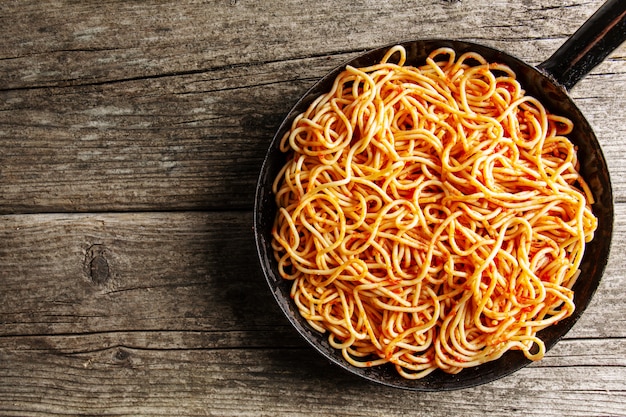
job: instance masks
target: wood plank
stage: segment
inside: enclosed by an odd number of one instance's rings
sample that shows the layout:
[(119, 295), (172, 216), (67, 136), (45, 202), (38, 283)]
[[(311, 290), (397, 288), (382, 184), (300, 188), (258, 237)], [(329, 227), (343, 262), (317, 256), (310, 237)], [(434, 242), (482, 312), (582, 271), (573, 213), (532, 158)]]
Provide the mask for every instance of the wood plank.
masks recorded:
[[(0, 93), (0, 144), (4, 152), (0, 156), (0, 213), (35, 212), (218, 209), (251, 209), (256, 179), (267, 147), (283, 116), (314, 79), (335, 65), (322, 58), (225, 70), (210, 73), (160, 79), (135, 80), (113, 84), (7, 91)], [(623, 98), (626, 94), (626, 66), (621, 65), (621, 73), (597, 74), (577, 86), (575, 99), (588, 118), (604, 148), (614, 184), (616, 200), (626, 201), (626, 152), (619, 139), (626, 134), (626, 114), (623, 107)], [(292, 82), (294, 71), (304, 77)]]
[[(406, 13), (406, 19), (398, 19), (397, 11), (407, 9), (400, 1), (368, 3), (339, 12), (342, 2), (328, 1), (311, 11), (311, 22), (325, 21), (323, 37), (296, 6), (287, 1), (269, 8), (244, 2), (181, 3), (177, 8), (163, 2), (118, 3), (82, 2), (61, 7), (55, 3), (43, 8), (40, 2), (4, 3), (0, 19), (14, 23), (4, 25), (5, 35), (0, 41), (0, 73), (7, 74), (0, 81), (0, 213), (250, 209), (256, 178), (267, 146), (282, 117), (305, 89), (330, 69), (364, 49), (399, 40), (420, 37), (444, 37), (451, 28), (442, 22), (455, 22), (455, 33), (501, 48), (535, 64), (546, 58), (601, 2), (567, 5), (554, 1), (544, 1), (532, 6), (521, 2), (489, 5), (490, 16), (480, 20), (470, 15), (482, 7), (475, 3), (433, 1), (422, 3), (427, 13)], [(626, 94), (626, 46), (621, 48), (571, 91), (605, 147), (618, 201), (626, 201), (626, 152), (620, 144), (626, 128), (623, 98)], [(289, 38), (289, 47), (266, 43)], [(246, 31), (235, 30), (246, 21)], [(233, 52), (233, 43), (241, 46)]]
[(2, 334), (64, 334), (109, 331), (158, 330), (168, 329), (224, 331), (237, 328), (244, 319), (244, 329), (257, 331), (285, 323), (279, 315), (264, 282), (255, 256), (250, 213), (142, 213), (136, 214), (7, 216), (2, 218), (0, 257), (2, 264), (0, 275), (3, 287), (0, 297)]
[[(461, 415), (471, 417), (487, 415), (500, 416), (621, 416), (626, 406), (624, 391), (624, 343), (607, 342), (590, 344), (580, 341), (562, 342), (557, 346), (583, 353), (575, 365), (531, 366), (513, 375), (486, 385), (461, 391), (433, 393), (411, 393), (364, 382), (334, 367), (308, 349), (174, 349), (136, 348), (125, 346), (121, 340), (119, 346), (73, 354), (56, 352), (53, 346), (40, 350), (16, 350), (0, 349), (0, 415), (11, 415), (17, 411), (22, 416), (49, 415), (146, 415), (285, 416), (292, 415), (315, 416), (372, 415), (399, 416), (438, 416)], [(590, 353), (595, 348), (604, 354)]]
[(291, 74), (307, 62), (269, 64), (257, 69), (254, 76), (245, 78), (250, 69), (240, 68), (192, 76), (128, 81), (113, 84), (0, 92), (0, 140), (3, 150), (0, 160), (0, 211), (9, 212), (160, 210), (214, 208), (250, 208), (256, 179), (267, 147), (282, 117), (310, 81), (284, 82), (273, 74)]
[[(307, 5), (295, 0), (277, 0), (270, 5), (253, 2), (224, 0), (209, 2), (200, 1), (166, 2), (155, 0), (136, 2), (41, 2), (39, 1), (3, 2), (0, 17), (4, 35), (0, 41), (0, 55), (4, 76), (0, 83), (0, 89), (8, 89), (103, 82), (199, 72), (227, 66), (298, 59), (332, 53), (361, 50), (407, 39), (460, 37), (483, 41), (491, 46), (504, 47), (524, 59), (534, 63), (548, 56), (571, 33), (602, 4), (602, 0), (564, 3), (557, 0), (545, 0), (534, 2), (494, 2), (487, 0), (474, 0), (470, 3), (433, 0), (425, 0), (409, 4), (400, 0), (351, 2), (326, 0)], [(476, 13), (487, 9), (490, 13)]]
[[(0, 296), (0, 335), (57, 335), (81, 333), (147, 331), (251, 331), (242, 339), (252, 340), (273, 327), (287, 325), (276, 306), (261, 274), (253, 240), (251, 216), (249, 212), (83, 214), (13, 215), (0, 217), (0, 278), (2, 285)], [(626, 204), (618, 204), (612, 252), (605, 275), (590, 306), (569, 336), (574, 338), (609, 337), (626, 337), (626, 322), (623, 316), (626, 305), (621, 289), (626, 285), (626, 259), (619, 255), (626, 250)], [(267, 345), (268, 341), (258, 340), (252, 344)]]

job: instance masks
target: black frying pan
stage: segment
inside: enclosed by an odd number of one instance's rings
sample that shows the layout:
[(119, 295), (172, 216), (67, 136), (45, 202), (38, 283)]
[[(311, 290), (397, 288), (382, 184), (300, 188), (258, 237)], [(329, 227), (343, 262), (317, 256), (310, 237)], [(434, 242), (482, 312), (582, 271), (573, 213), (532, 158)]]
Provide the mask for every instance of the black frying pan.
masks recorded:
[[(547, 60), (535, 68), (506, 53), (470, 42), (450, 40), (418, 40), (401, 43), (407, 50), (407, 65), (422, 65), (430, 51), (442, 47), (453, 47), (459, 55), (467, 51), (476, 51), (491, 62), (507, 63), (517, 74), (520, 82), (527, 93), (541, 100), (549, 111), (569, 117), (577, 127), (569, 139), (577, 146), (581, 173), (588, 183), (595, 198), (593, 210), (599, 221), (595, 238), (587, 247), (581, 266), (581, 275), (574, 288), (576, 309), (572, 316), (538, 333), (549, 349), (568, 332), (586, 308), (599, 283), (608, 259), (613, 226), (613, 197), (607, 165), (598, 141), (589, 124), (566, 91), (571, 88), (626, 39), (626, 0), (609, 0), (569, 39)], [(254, 214), (255, 236), (261, 267), (274, 297), (290, 322), (305, 340), (331, 362), (365, 379), (389, 386), (418, 391), (433, 391), (465, 388), (489, 382), (510, 374), (530, 363), (520, 351), (510, 351), (497, 360), (451, 375), (437, 370), (421, 380), (407, 380), (399, 376), (391, 365), (368, 368), (356, 368), (345, 361), (340, 352), (329, 345), (325, 336), (312, 329), (300, 315), (289, 296), (291, 283), (279, 277), (271, 246), (271, 230), (276, 212), (272, 183), (279, 170), (285, 164), (285, 156), (278, 149), (279, 140), (289, 128), (294, 117), (305, 110), (316, 97), (330, 90), (333, 80), (345, 67), (345, 63), (327, 75), (312, 87), (296, 104), (281, 124), (271, 143), (262, 167), (256, 190)], [(364, 53), (347, 63), (355, 67), (365, 67), (379, 62), (390, 45)]]

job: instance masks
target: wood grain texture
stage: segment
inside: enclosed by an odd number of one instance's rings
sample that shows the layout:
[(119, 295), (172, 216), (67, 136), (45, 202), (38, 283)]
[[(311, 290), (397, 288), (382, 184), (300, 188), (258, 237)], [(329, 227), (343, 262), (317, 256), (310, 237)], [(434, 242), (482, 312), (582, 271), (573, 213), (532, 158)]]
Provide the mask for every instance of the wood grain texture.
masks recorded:
[(258, 266), (253, 238), (252, 209), (255, 182), (267, 147), (283, 116), (303, 93), (324, 74), (364, 50), (399, 41), (420, 38), (451, 38), (475, 41), (504, 50), (534, 65), (543, 61), (599, 7), (603, 0), (494, 0), (347, 1), (343, 0), (254, 2), (246, 0), (123, 1), (9, 0), (0, 2), (0, 408), (0, 416), (452, 416), (626, 416), (626, 272), (626, 110), (626, 45), (619, 48), (570, 91), (572, 96), (590, 122), (604, 150), (610, 168), (616, 203), (615, 231), (611, 257), (595, 297), (574, 328), (541, 361), (503, 379), (468, 390), (438, 393), (411, 393), (366, 383), (330, 364), (300, 339), (274, 302)]
[(522, 58), (536, 60), (538, 53), (548, 55), (602, 3), (596, 0), (588, 3), (572, 1), (565, 4), (551, 0), (520, 2), (474, 0), (470, 3), (429, 0), (407, 3), (400, 0), (373, 1), (364, 0), (348, 3), (325, 0), (307, 4), (296, 0), (283, 0), (270, 4), (237, 0), (168, 2), (156, 0), (129, 3), (117, 1), (92, 1), (83, 2), (23, 1), (2, 2), (2, 21), (5, 35), (0, 46), (9, 76), (0, 85), (3, 89), (82, 84), (205, 72), (221, 67), (256, 64), (361, 50), (405, 39), (460, 37), (484, 41), (492, 46), (516, 45), (514, 52)]
[[(5, 33), (0, 46), (0, 108), (0, 213), (178, 210), (250, 209), (256, 180), (266, 148), (283, 116), (303, 92), (325, 73), (365, 49), (405, 39), (456, 36), (501, 48), (534, 64), (548, 57), (594, 9), (591, 4), (576, 4), (560, 7), (553, 2), (489, 3), (489, 14), (475, 12), (482, 7), (476, 2), (419, 2), (408, 12), (402, 2), (363, 2), (344, 11), (342, 2), (322, 2), (313, 11), (289, 2), (274, 2), (272, 7), (245, 2), (182, 3), (161, 2), (107, 3), (93, 2), (63, 3), (48, 7), (32, 4), (6, 3), (0, 18), (14, 23), (4, 25)], [(621, 48), (571, 92), (605, 147), (610, 170), (614, 172), (616, 200), (626, 202), (625, 168), (626, 154), (618, 139), (626, 136), (626, 119), (623, 98), (626, 94), (625, 46)]]
[[(523, 410), (524, 415), (548, 416), (619, 415), (626, 407), (624, 372), (626, 368), (626, 300), (619, 289), (626, 285), (626, 259), (613, 255), (594, 300), (570, 333), (541, 361), (509, 377), (478, 388), (449, 393), (413, 394), (364, 383), (331, 365), (301, 341), (278, 310), (257, 266), (249, 212), (13, 215), (0, 217), (4, 232), (0, 233), (3, 290), (0, 294), (0, 414), (11, 415), (12, 406), (23, 415), (37, 415), (38, 410), (65, 415), (83, 414), (142, 415), (249, 415), (405, 415), (408, 409), (418, 416), (475, 415), (515, 415)], [(626, 205), (618, 205), (614, 251), (623, 252), (626, 239)], [(94, 283), (89, 263), (98, 255), (107, 260), (108, 278)]]
[[(409, 393), (372, 385), (339, 371), (304, 349), (261, 349), (249, 350), (231, 349), (215, 350), (209, 349), (179, 350), (139, 349), (117, 346), (109, 349), (78, 354), (56, 354), (27, 351), (3, 355), (0, 367), (5, 382), (0, 388), (0, 392), (6, 400), (2, 414), (9, 415), (12, 408), (22, 416), (41, 415), (105, 415), (128, 416), (144, 415), (163, 416), (179, 415), (200, 416), (407, 416), (491, 415), (496, 416), (524, 415), (529, 416), (595, 416), (622, 415), (625, 405), (623, 397), (614, 393), (624, 386), (617, 373), (612, 373), (588, 360), (581, 366), (530, 367), (520, 371), (516, 378), (510, 377), (479, 388), (443, 393)], [(577, 350), (585, 348), (584, 344), (561, 343)], [(623, 356), (624, 351), (613, 354)]]
[[(243, 317), (247, 328), (253, 329), (257, 323), (267, 328), (276, 325), (276, 321), (266, 322), (276, 311), (260, 270), (252, 235), (252, 216), (247, 212), (218, 212), (212, 213), (157, 213), (12, 215), (0, 217), (3, 227), (0, 233), (3, 289), (0, 295), (2, 335), (39, 334), (66, 334), (87, 332), (180, 329), (197, 331), (234, 328)], [(618, 255), (626, 250), (626, 205), (617, 205), (613, 251), (604, 278), (590, 307), (592, 313), (582, 316), (583, 326), (573, 328), (571, 337), (580, 338), (603, 337), (626, 337), (626, 321), (623, 316), (626, 306), (626, 301), (619, 290), (626, 282), (622, 272), (626, 269), (626, 259)], [(98, 256), (105, 260), (107, 267), (106, 278), (94, 280), (91, 262)]]

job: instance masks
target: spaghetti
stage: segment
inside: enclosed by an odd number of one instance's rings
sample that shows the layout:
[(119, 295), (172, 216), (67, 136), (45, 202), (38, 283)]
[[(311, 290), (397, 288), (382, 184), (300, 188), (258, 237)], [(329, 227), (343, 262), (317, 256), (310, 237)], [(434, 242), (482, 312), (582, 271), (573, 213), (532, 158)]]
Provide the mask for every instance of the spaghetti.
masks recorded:
[[(347, 67), (337, 77), (329, 93), (319, 96), (305, 112), (296, 117), (279, 146), (289, 157), (273, 184), (278, 211), (273, 229), (273, 248), (281, 278), (293, 281), (291, 295), (301, 314), (315, 330), (328, 333), (328, 340), (353, 366), (366, 367), (392, 362), (401, 376), (416, 380), (439, 368), (449, 374), (496, 359), (509, 350), (521, 350), (531, 361), (541, 359), (546, 349), (536, 332), (573, 314), (573, 290), (585, 246), (592, 238), (598, 221), (591, 212), (592, 195), (578, 172), (576, 149), (566, 136), (574, 127), (569, 119), (548, 113), (539, 101), (525, 93), (512, 70), (503, 64), (490, 63), (476, 53), (457, 54), (451, 48), (433, 50), (422, 67), (407, 66), (403, 46), (390, 48), (380, 63), (364, 68)], [(394, 55), (400, 56), (396, 64), (389, 61)]]

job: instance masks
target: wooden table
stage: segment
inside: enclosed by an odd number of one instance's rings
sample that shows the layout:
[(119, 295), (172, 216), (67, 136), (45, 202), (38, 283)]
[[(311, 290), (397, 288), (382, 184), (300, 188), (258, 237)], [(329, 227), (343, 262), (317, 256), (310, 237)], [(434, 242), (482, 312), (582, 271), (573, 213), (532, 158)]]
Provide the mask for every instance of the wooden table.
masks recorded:
[(252, 227), (252, 209), (256, 178), (267, 147), (281, 119), (302, 93), (327, 71), (366, 49), (413, 38), (455, 38), (475, 41), (505, 50), (535, 65), (545, 59), (601, 5), (601, 1), (388, 0), (351, 2), (344, 0), (254, 2), (241, 0), (189, 1), (1, 1), (0, 7), (0, 416), (80, 415), (247, 416), (335, 415), (418, 416), (626, 416), (626, 180), (626, 47), (620, 47), (570, 92), (598, 135), (610, 166), (616, 202), (615, 233), (611, 259), (594, 301), (570, 333), (540, 361), (504, 379), (471, 389), (439, 393), (412, 393), (366, 383), (328, 363), (301, 340), (275, 305), (257, 264)]

